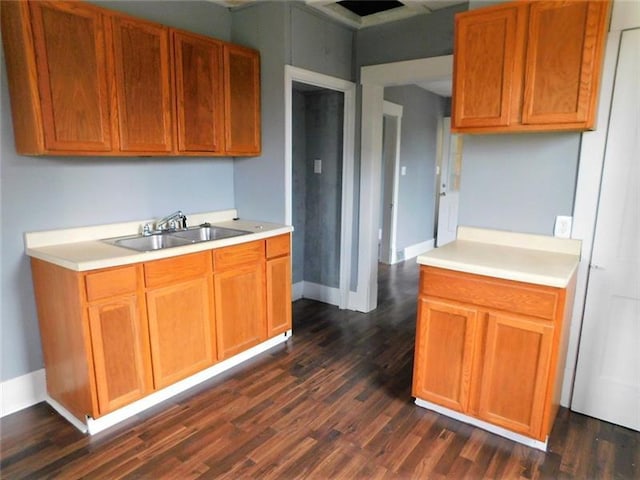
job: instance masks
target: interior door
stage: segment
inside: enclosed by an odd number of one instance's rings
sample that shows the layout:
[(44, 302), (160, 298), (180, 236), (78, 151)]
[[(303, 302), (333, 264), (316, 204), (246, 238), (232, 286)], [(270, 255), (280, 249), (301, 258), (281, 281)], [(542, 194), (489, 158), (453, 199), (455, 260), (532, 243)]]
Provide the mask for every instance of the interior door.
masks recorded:
[(399, 159), (402, 106), (384, 101), (383, 133), (382, 167), (381, 182), (381, 196), (380, 225), (381, 231), (379, 249), (379, 261), (388, 264), (393, 264), (397, 262), (396, 253), (397, 200), (398, 194), (398, 181)]
[(640, 156), (640, 92), (637, 87), (637, 80), (640, 76), (640, 29), (623, 32), (616, 74), (596, 227), (572, 405), (572, 409), (585, 414), (640, 431), (640, 250), (638, 242), (640, 235), (640, 170), (638, 160)]
[(451, 133), (451, 117), (445, 117), (443, 123), (443, 131), (442, 154), (440, 176), (436, 246), (441, 246), (456, 239), (456, 234), (458, 223), (459, 197), (461, 167), (462, 159), (462, 135)]

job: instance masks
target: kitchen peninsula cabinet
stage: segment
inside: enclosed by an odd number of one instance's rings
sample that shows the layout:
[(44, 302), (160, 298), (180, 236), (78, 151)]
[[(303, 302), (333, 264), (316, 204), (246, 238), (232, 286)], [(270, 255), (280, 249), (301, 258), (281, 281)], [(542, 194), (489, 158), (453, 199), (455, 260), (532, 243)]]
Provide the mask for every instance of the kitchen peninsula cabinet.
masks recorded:
[(611, 2), (607, 0), (573, 1), (532, 1), (524, 0), (458, 13), (455, 22), (454, 71), (452, 106), (452, 131), (460, 133), (503, 133), (525, 131), (589, 130), (594, 128), (607, 24)]
[(118, 105), (118, 116), (120, 132), (120, 148), (121, 152), (142, 153), (160, 152), (167, 153), (172, 152), (173, 121), (172, 65), (169, 47), (169, 31), (167, 27), (157, 24), (114, 14), (112, 18), (116, 93)]
[(149, 328), (155, 388), (162, 388), (212, 365), (215, 360), (215, 343), (213, 337), (213, 319), (210, 252), (199, 253), (145, 263), (144, 268)]
[(44, 1), (5, 1), (1, 8), (3, 42), (8, 74), (16, 149), (19, 154), (32, 155), (124, 156), (255, 156), (261, 153), (260, 68), (259, 53), (255, 50), (143, 20), (79, 1)]
[(580, 250), (580, 241), (459, 226), (457, 241), (419, 256), (420, 272), (414, 369), (412, 393), (417, 404), (539, 449), (544, 449), (558, 409), (568, 338), (568, 323), (571, 316), (576, 272)]
[(216, 326), (216, 334), (220, 359), (226, 359), (261, 342), (267, 338), (266, 298), (265, 291), (265, 243), (258, 241), (219, 249), (213, 252), (214, 278), (214, 291)]

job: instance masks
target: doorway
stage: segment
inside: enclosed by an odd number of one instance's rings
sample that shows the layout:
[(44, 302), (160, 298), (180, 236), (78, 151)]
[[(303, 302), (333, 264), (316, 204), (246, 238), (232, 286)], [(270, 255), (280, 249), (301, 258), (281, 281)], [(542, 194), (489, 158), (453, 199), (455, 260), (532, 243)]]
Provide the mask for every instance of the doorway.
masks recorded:
[[(306, 297), (336, 305), (340, 308), (350, 308), (350, 294), (353, 206), (353, 158), (355, 127), (355, 83), (286, 65), (285, 73), (285, 223), (294, 225), (293, 242), (293, 273), (294, 283), (293, 298)], [(304, 112), (305, 121), (294, 121), (295, 112)], [(299, 135), (302, 129), (305, 140), (294, 142), (294, 133)], [(315, 131), (304, 133), (307, 123), (315, 125)], [(330, 111), (334, 114), (332, 119), (324, 118)], [(332, 141), (323, 141), (331, 137)]]

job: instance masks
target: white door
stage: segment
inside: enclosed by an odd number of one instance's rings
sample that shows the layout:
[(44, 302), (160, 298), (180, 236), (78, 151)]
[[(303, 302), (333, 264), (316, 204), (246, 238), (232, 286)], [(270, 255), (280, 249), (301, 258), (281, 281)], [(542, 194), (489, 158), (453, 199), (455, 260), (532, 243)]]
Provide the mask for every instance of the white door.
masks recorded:
[(440, 180), (438, 191), (439, 198), (438, 205), (438, 214), (436, 240), (436, 246), (441, 246), (456, 239), (456, 232), (458, 224), (459, 194), (462, 157), (462, 136), (451, 132), (451, 117), (445, 117), (443, 123), (443, 136), (441, 157)]
[(381, 195), (379, 247), (379, 261), (388, 264), (393, 264), (397, 262), (396, 241), (397, 215), (398, 183), (399, 158), (400, 154), (401, 125), (403, 106), (385, 101), (383, 109), (383, 138), (381, 184)]
[(623, 426), (640, 431), (640, 167), (640, 90), (637, 85), (640, 74), (640, 29), (623, 32), (614, 89), (594, 241), (572, 405), (573, 410)]

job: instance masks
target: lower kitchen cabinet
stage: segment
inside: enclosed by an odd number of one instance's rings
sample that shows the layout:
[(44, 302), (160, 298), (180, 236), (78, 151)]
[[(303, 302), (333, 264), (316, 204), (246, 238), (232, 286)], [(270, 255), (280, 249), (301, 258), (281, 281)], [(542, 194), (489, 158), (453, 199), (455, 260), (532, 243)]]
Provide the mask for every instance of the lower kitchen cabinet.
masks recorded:
[(217, 345), (220, 359), (226, 359), (267, 339), (265, 280), (265, 251), (264, 242), (258, 241), (214, 250), (214, 290)]
[(290, 234), (280, 236), (267, 239), (266, 244), (266, 260), (267, 324), (268, 336), (271, 337), (284, 332), (292, 328), (291, 293), (291, 286), (292, 282), (291, 275)]
[(46, 372), (47, 390), (50, 396), (76, 418), (100, 417), (210, 367), (218, 361), (231, 357), (291, 329), (291, 303), (290, 234), (244, 243), (232, 246), (141, 263), (82, 272), (69, 269), (32, 257), (32, 271)]
[(567, 338), (563, 332), (565, 320), (571, 310), (566, 301), (566, 289), (536, 285), (422, 266), (419, 293), (413, 385), (413, 395), (417, 398), (541, 441), (547, 439), (559, 404), (560, 384), (564, 359), (559, 357)]

